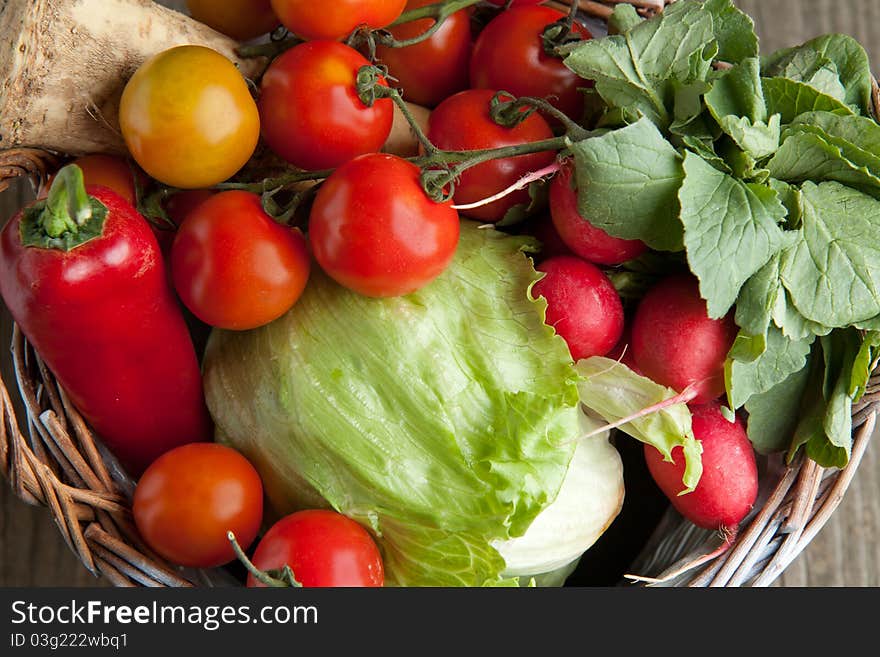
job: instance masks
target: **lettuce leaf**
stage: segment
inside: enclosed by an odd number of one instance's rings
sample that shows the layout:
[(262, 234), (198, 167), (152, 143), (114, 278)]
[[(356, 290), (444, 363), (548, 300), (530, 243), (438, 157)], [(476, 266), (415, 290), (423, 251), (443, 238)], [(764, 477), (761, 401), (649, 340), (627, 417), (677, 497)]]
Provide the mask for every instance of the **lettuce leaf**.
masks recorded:
[(218, 429), (218, 440), (234, 446), (251, 459), (263, 477), (272, 509), (279, 514), (305, 507), (330, 506), (371, 528), (383, 553), (388, 585), (474, 586), (500, 584), (506, 563), (492, 544), (524, 534), (538, 513), (554, 500), (567, 473), (579, 432), (578, 377), (563, 339), (543, 322), (547, 302), (530, 298), (530, 287), (539, 278), (524, 252), (531, 242), (463, 221), (459, 247), (454, 261), (438, 279), (410, 296), (382, 299), (367, 298), (346, 290), (315, 268), (307, 289), (290, 312), (269, 325), (247, 332), (214, 331), (205, 356), (205, 393)]
[[(578, 361), (577, 369), (583, 378), (579, 385), (582, 404), (590, 411), (609, 423), (616, 423), (676, 396), (676, 392), (634, 372), (621, 362), (603, 357), (595, 356)], [(702, 475), (702, 445), (693, 435), (690, 410), (683, 401), (655, 411), (621, 425), (619, 429), (640, 441), (653, 446), (661, 452), (666, 460), (672, 461), (672, 450), (676, 447), (682, 447), (686, 465), (683, 477), (684, 493), (693, 491)]]

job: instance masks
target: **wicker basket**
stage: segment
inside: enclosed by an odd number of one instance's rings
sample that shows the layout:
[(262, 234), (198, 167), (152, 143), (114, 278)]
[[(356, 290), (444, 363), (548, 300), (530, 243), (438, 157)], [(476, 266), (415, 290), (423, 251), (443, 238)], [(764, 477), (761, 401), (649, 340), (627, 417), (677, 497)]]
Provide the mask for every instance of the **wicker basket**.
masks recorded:
[[(132, 522), (130, 501), (134, 483), (101, 444), (16, 325), (13, 329), (11, 355), (17, 385), (0, 380), (0, 468), (15, 494), (29, 504), (47, 507), (66, 543), (90, 572), (118, 586), (179, 587), (241, 583), (226, 571), (183, 571), (165, 562), (142, 542)], [(711, 559), (700, 558), (718, 549), (725, 537), (693, 526), (670, 508), (632, 565), (633, 581), (679, 586), (769, 586), (812, 540), (837, 508), (854, 476), (874, 429), (880, 394), (880, 372), (872, 378), (863, 398), (853, 406), (854, 440), (850, 462), (843, 470), (827, 470), (800, 455), (789, 465), (778, 456), (760, 459), (762, 487), (757, 504), (728, 549)], [(0, 192), (13, 177), (26, 176), (38, 186), (64, 155), (31, 149), (0, 150)], [(617, 0), (598, 2), (580, 0), (579, 8), (592, 21), (606, 20)], [(671, 0), (629, 0), (644, 14), (653, 13)], [(875, 85), (874, 101), (875, 115), (880, 107), (880, 92)], [(569, 2), (549, 3), (567, 7)], [(17, 393), (14, 401), (9, 386)]]

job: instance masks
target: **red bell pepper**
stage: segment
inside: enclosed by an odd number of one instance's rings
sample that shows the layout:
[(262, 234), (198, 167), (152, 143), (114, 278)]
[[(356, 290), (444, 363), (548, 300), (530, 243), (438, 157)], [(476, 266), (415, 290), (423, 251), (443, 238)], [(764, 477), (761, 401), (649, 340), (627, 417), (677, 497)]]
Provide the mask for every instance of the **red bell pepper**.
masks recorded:
[(124, 199), (108, 188), (84, 185), (80, 168), (68, 165), (57, 175), (47, 198), (22, 210), (9, 221), (0, 235), (0, 292), (12, 316), (93, 429), (133, 476), (137, 476), (161, 454), (178, 445), (212, 439), (212, 423), (205, 403), (198, 357), (181, 310), (166, 277), (164, 262), (156, 239), (147, 221)]

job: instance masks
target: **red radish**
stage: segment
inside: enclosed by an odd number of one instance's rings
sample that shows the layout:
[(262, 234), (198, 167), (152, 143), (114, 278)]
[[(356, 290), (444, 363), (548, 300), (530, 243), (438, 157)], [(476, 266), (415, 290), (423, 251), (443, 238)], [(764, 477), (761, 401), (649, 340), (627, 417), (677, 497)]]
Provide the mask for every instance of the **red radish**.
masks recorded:
[(625, 323), (621, 337), (613, 348), (606, 355), (607, 358), (616, 360), (627, 366), (632, 371), (640, 375), (645, 376), (636, 363), (633, 357), (631, 345), (632, 339), (632, 321)]
[(711, 402), (707, 404), (690, 406), (694, 436), (701, 442), (703, 471), (700, 481), (692, 492), (680, 495), (685, 464), (681, 446), (675, 447), (672, 452), (673, 462), (666, 462), (658, 449), (646, 444), (644, 450), (647, 465), (654, 480), (679, 513), (699, 527), (734, 532), (756, 502), (758, 487), (758, 478), (755, 454), (741, 420), (737, 417), (735, 422), (730, 422), (723, 416), (718, 402)]
[(623, 330), (624, 318), (622, 302), (617, 292), (605, 274), (593, 264), (572, 256), (557, 256), (546, 260), (536, 268), (547, 275), (533, 286), (534, 297), (542, 296), (547, 300), (546, 323), (551, 326), (564, 338), (575, 361), (588, 357), (607, 354), (619, 340)]
[(574, 255), (567, 245), (563, 242), (552, 222), (550, 216), (546, 216), (535, 219), (527, 232), (537, 239), (541, 243), (540, 254), (540, 258), (545, 259), (560, 255)]
[(560, 237), (572, 252), (584, 259), (597, 264), (617, 265), (640, 256), (647, 250), (647, 246), (640, 240), (626, 240), (612, 236), (592, 224), (579, 214), (577, 204), (577, 192), (573, 182), (571, 168), (566, 166), (555, 175), (550, 185), (549, 196), (549, 205), (553, 223)]
[(675, 274), (664, 279), (649, 289), (638, 305), (633, 319), (631, 348), (635, 362), (648, 378), (681, 392), (690, 385), (696, 394), (692, 401), (696, 404), (708, 402), (719, 397), (724, 391), (723, 363), (738, 331), (732, 313), (720, 320), (709, 318), (705, 302), (699, 295), (697, 279), (687, 274)]

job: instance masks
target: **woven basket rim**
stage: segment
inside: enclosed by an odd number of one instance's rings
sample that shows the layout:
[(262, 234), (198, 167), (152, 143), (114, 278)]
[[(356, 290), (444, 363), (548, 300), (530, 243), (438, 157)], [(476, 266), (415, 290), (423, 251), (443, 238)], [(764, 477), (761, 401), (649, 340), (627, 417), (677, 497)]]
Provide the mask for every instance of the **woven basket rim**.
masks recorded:
[[(115, 586), (186, 587), (214, 583), (212, 572), (182, 569), (165, 561), (146, 546), (134, 526), (130, 505), (134, 484), (97, 438), (15, 323), (10, 347), (21, 411), (17, 410), (6, 383), (0, 376), (0, 469), (16, 495), (26, 503), (47, 507), (67, 545), (92, 575), (103, 576)], [(762, 499), (725, 552), (705, 564), (693, 565), (713, 542), (724, 538), (694, 527), (670, 508), (635, 562), (636, 581), (681, 586), (769, 586), (815, 537), (840, 503), (855, 474), (874, 429), (880, 401), (880, 373), (875, 369), (864, 396), (852, 408), (854, 437), (850, 462), (840, 470), (822, 468), (799, 452), (791, 464), (776, 463)], [(26, 176), (37, 189), (65, 157), (40, 149), (18, 148), (0, 151), (0, 193), (15, 177)], [(579, 0), (580, 11), (601, 21), (609, 18), (615, 4), (628, 1), (646, 16), (674, 0)], [(872, 97), (875, 115), (880, 121), (880, 89), (875, 80)], [(570, 5), (570, 0), (548, 4)]]

